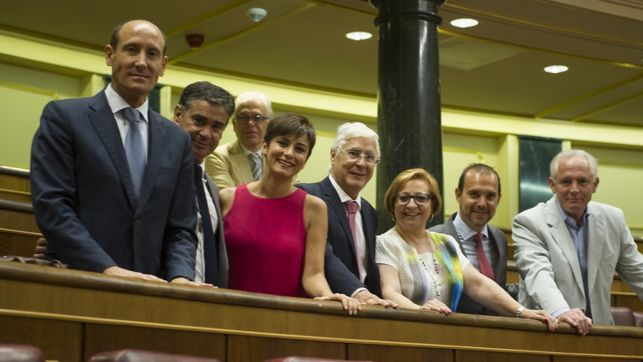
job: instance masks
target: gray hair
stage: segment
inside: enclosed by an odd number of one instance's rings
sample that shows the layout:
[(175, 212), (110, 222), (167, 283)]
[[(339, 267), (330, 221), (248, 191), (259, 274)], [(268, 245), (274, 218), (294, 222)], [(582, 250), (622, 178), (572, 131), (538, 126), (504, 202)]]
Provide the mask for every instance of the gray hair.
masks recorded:
[(335, 140), (331, 146), (331, 150), (336, 152), (340, 148), (349, 140), (355, 138), (359, 137), (370, 138), (375, 142), (376, 146), (376, 157), (380, 155), (379, 137), (377, 133), (368, 127), (364, 124), (360, 122), (354, 122), (352, 123), (348, 122), (340, 125), (337, 130), (337, 135)]
[(248, 91), (240, 93), (235, 100), (236, 105), (235, 110), (235, 115), (241, 107), (246, 105), (250, 103), (259, 105), (264, 107), (267, 113), (267, 117), (272, 117), (273, 113), (271, 102), (267, 95), (261, 92), (257, 91)]
[(597, 172), (598, 162), (596, 158), (589, 153), (583, 150), (579, 149), (571, 149), (569, 150), (561, 151), (554, 157), (550, 163), (550, 177), (555, 180), (556, 180), (559, 165), (562, 160), (566, 160), (571, 158), (580, 157), (586, 159), (590, 167), (591, 172), (594, 180), (598, 176)]

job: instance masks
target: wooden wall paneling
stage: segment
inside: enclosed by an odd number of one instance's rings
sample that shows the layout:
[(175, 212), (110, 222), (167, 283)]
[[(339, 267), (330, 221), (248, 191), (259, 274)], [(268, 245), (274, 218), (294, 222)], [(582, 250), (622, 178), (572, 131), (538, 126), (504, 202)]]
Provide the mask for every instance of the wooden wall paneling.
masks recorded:
[(450, 349), (440, 349), (413, 347), (387, 346), (371, 344), (348, 344), (348, 360), (357, 360), (378, 362), (401, 361), (409, 362), (414, 361), (431, 361), (450, 362), (454, 361), (454, 351)]
[(325, 358), (336, 359), (346, 359), (346, 345), (343, 343), (323, 342), (300, 340), (292, 340), (235, 335), (228, 336), (228, 362), (258, 362), (272, 358), (292, 356)]
[(0, 315), (0, 343), (24, 344), (33, 345), (39, 348), (43, 351), (46, 360), (55, 360), (69, 362), (81, 362), (83, 359), (81, 354), (83, 337), (82, 332), (82, 323), (38, 318), (25, 316), (21, 317), (16, 317)]
[(552, 357), (547, 355), (536, 355), (512, 353), (494, 352), (477, 351), (461, 350), (457, 350), (455, 353), (455, 362), (513, 362), (517, 361), (524, 362), (551, 362)]
[(85, 329), (84, 360), (89, 360), (95, 353), (131, 348), (168, 353), (215, 358), (226, 361), (226, 336), (221, 334), (171, 330), (163, 329), (87, 323)]

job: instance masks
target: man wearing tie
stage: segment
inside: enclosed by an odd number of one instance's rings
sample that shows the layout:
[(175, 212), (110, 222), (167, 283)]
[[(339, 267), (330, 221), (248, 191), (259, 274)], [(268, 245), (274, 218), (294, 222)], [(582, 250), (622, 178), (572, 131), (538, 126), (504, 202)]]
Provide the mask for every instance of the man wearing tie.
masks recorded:
[[(506, 279), (507, 244), (506, 236), (502, 231), (488, 223), (494, 216), (501, 197), (501, 190), (500, 179), (496, 171), (490, 166), (478, 162), (465, 168), (460, 175), (455, 194), (460, 210), (449, 218), (445, 223), (431, 227), (431, 231), (452, 235), (458, 242), (461, 249), (473, 266), (486, 276), (505, 289)], [(456, 312), (476, 314), (498, 315), (493, 311), (479, 304), (464, 293), (457, 307)]]
[(237, 140), (220, 146), (210, 155), (206, 158), (205, 167), (207, 173), (212, 178), (219, 188), (232, 187), (258, 180), (262, 174), (263, 164), (261, 149), (269, 118), (273, 116), (271, 102), (265, 94), (257, 91), (242, 92), (236, 99), (236, 106), (233, 119), (233, 127)]
[(321, 198), (327, 204), (328, 216), (328, 239), (325, 257), (325, 275), (333, 292), (342, 293), (357, 299), (364, 304), (373, 304), (396, 308), (396, 303), (381, 298), (379, 270), (375, 262), (375, 234), (377, 223), (377, 218), (374, 208), (359, 195), (372, 176), (376, 164), (379, 160), (379, 151), (378, 134), (362, 123), (343, 123), (338, 129), (336, 139), (330, 149), (331, 167), (329, 176), (317, 183), (296, 185), (309, 193)]
[(193, 227), (196, 223), (194, 191), (194, 164), (189, 136), (169, 120), (150, 110), (147, 97), (163, 74), (167, 63), (165, 36), (158, 27), (148, 21), (135, 20), (116, 26), (105, 50), (106, 64), (112, 68), (112, 80), (105, 90), (90, 98), (53, 101), (46, 106), (32, 144), (30, 176), (35, 219), (48, 242), (46, 255), (59, 259), (73, 268), (138, 279), (193, 283), (195, 267), (196, 239)]
[(195, 282), (204, 282), (221, 287), (227, 287), (228, 261), (218, 194), (218, 189), (214, 182), (203, 171), (205, 158), (214, 151), (220, 140), (223, 132), (234, 109), (234, 101), (232, 96), (225, 90), (208, 82), (203, 81), (190, 84), (184, 89), (174, 112), (174, 120), (191, 136), (192, 144), (192, 152), (195, 164), (195, 187), (198, 211), (197, 216), (198, 220), (196, 231), (198, 242), (196, 257)]
[(615, 271), (636, 293), (643, 301), (643, 255), (638, 251), (621, 209), (605, 204), (591, 201), (592, 195), (598, 188), (597, 159), (584, 150), (567, 150), (559, 153), (551, 160), (548, 184), (554, 195), (550, 200), (524, 211), (515, 217), (513, 223), (513, 239), (516, 245), (515, 258), (522, 277), (519, 296), (521, 303), (527, 307), (539, 306), (561, 321), (570, 324), (581, 334), (586, 334), (593, 323), (614, 324), (611, 312), (611, 287)]

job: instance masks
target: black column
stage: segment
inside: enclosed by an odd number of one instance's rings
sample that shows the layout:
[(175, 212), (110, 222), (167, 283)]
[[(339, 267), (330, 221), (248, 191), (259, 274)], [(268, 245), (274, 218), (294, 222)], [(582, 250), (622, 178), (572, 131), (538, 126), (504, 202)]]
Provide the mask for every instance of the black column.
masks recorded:
[[(437, 9), (445, 0), (370, 0), (379, 11), (375, 23), (379, 31), (379, 85), (378, 130), (382, 155), (377, 174), (377, 206), (380, 219), (379, 232), (383, 232), (392, 226), (392, 221), (384, 206), (384, 194), (393, 178), (400, 172), (406, 169), (416, 167), (424, 168), (434, 175), (442, 189), (443, 179), (441, 119), (437, 26), (441, 23), (441, 19), (437, 14)], [(443, 209), (434, 218), (430, 224), (443, 223)]]

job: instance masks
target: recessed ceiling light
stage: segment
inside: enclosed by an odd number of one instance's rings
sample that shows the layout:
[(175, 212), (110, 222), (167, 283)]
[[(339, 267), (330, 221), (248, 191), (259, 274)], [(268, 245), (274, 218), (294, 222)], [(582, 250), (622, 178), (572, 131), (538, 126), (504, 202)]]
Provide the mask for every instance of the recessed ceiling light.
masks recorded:
[(451, 25), (458, 28), (468, 28), (477, 26), (479, 22), (475, 19), (469, 18), (458, 18), (460, 19), (455, 19), (450, 22)]
[(350, 32), (346, 34), (346, 38), (356, 41), (360, 41), (370, 39), (372, 36), (372, 34), (368, 32), (360, 31), (353, 31), (355, 32)]
[(563, 73), (567, 71), (568, 71), (568, 67), (564, 65), (551, 65), (544, 68), (544, 70), (545, 72), (553, 74)]

